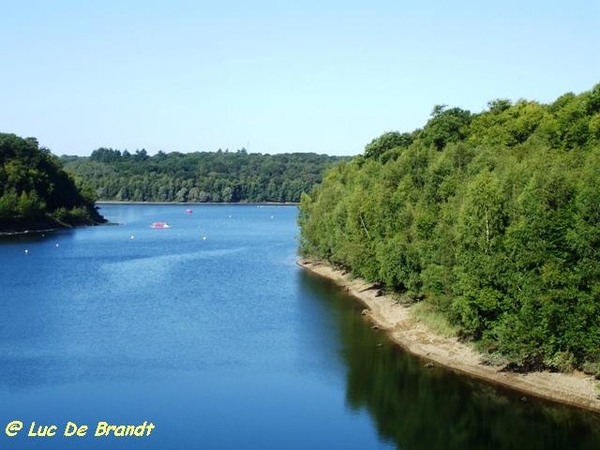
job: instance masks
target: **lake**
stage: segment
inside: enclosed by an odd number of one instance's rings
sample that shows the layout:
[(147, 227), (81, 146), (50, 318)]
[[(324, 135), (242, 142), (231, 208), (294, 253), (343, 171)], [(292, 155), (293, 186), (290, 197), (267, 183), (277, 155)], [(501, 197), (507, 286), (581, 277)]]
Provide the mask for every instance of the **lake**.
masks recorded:
[[(438, 368), (426, 369), (422, 361), (399, 350), (360, 316), (361, 306), (333, 284), (308, 273), (296, 266), (297, 209), (292, 206), (238, 205), (101, 205), (101, 214), (118, 224), (4, 238), (0, 242), (0, 449), (425, 449), (600, 449), (600, 417), (596, 414), (532, 399)], [(151, 222), (166, 221), (171, 228), (152, 229)], [(115, 432), (144, 434), (139, 436), (114, 436)], [(106, 426), (114, 425), (110, 436), (105, 436)], [(99, 422), (105, 425), (95, 437)]]

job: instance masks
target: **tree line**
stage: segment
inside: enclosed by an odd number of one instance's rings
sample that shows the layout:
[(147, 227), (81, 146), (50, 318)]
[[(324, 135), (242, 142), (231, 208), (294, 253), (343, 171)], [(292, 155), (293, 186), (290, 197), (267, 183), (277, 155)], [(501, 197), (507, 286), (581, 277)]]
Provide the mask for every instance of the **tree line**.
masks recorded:
[(481, 114), (441, 105), (435, 107), (426, 125), (409, 133), (387, 132), (366, 145), (364, 153), (333, 167), (309, 194), (303, 194), (300, 205), (300, 252), (304, 255), (320, 258), (401, 296), (407, 301), (422, 302), (454, 327), (463, 339), (473, 341), (489, 361), (498, 361), (518, 370), (538, 369), (567, 370), (577, 368), (600, 377), (600, 84), (581, 94), (566, 93), (548, 105), (532, 101), (493, 100)]
[(104, 221), (94, 206), (95, 195), (89, 189), (77, 184), (73, 178), (64, 171), (58, 158), (46, 148), (40, 147), (37, 139), (32, 137), (22, 138), (14, 134), (0, 133), (0, 231), (18, 231), (24, 229), (99, 223)]
[(347, 158), (307, 153), (275, 154), (248, 153), (244, 148), (233, 153), (228, 151), (184, 153), (175, 152), (167, 153), (161, 151), (150, 157), (144, 149), (132, 153), (110, 148), (100, 148), (93, 151), (89, 157), (65, 156), (60, 157), (66, 170), (86, 183), (95, 193), (99, 200), (167, 202), (299, 202), (301, 194), (308, 191), (322, 179), (322, 175), (326, 169)]

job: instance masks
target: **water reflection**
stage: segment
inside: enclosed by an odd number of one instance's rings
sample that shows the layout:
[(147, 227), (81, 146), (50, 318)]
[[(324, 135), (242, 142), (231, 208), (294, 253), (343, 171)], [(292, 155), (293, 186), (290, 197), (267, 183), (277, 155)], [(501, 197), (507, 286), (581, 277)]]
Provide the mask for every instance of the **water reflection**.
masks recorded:
[(354, 410), (367, 409), (373, 418), (381, 438), (395, 443), (398, 448), (409, 450), (440, 448), (447, 449), (600, 449), (600, 415), (539, 400), (521, 400), (521, 395), (477, 381), (441, 368), (426, 368), (422, 361), (404, 352), (388, 340), (384, 333), (371, 329), (370, 324), (356, 310), (362, 308), (359, 302), (350, 300), (335, 284), (304, 271), (301, 277), (302, 286), (334, 311), (341, 342), (341, 351), (347, 372), (346, 394), (348, 406)]

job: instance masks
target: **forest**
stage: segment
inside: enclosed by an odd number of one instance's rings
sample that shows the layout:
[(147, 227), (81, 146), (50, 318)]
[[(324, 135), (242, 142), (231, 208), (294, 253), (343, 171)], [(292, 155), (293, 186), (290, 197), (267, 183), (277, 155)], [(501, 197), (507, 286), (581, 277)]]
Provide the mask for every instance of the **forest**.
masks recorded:
[(249, 153), (244, 149), (233, 152), (225, 151), (185, 153), (160, 151), (151, 157), (144, 148), (133, 153), (109, 148), (100, 148), (93, 151), (89, 157), (62, 156), (61, 160), (66, 170), (75, 177), (84, 181), (92, 189), (99, 200), (114, 201), (189, 202), (299, 202), (301, 194), (308, 191), (321, 180), (325, 170), (348, 158), (314, 154), (314, 153), (269, 154)]
[(22, 138), (14, 134), (0, 133), (0, 232), (18, 231), (101, 223), (105, 221), (94, 206), (95, 194), (83, 185), (78, 185), (72, 177), (64, 171), (58, 158), (46, 148), (40, 147), (37, 139), (32, 137)]
[(383, 288), (402, 301), (426, 311), (463, 340), (474, 342), (487, 362), (518, 371), (546, 369), (566, 372), (576, 368), (600, 378), (600, 84), (581, 94), (566, 93), (547, 105), (535, 101), (496, 99), (479, 113), (437, 104), (425, 126), (411, 132), (388, 131), (367, 144), (363, 153), (332, 168), (310, 193), (302, 195), (299, 214), (301, 254), (326, 261)]

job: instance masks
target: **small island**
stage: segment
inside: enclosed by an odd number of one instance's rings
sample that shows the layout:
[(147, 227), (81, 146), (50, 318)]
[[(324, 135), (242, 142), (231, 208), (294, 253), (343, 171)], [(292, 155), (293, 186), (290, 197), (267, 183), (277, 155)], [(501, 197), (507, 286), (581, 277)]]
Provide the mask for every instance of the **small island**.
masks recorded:
[(14, 134), (0, 133), (0, 233), (8, 234), (105, 223), (106, 221), (99, 213), (95, 205), (95, 194), (64, 171), (60, 162), (47, 148), (40, 147), (36, 137), (23, 138)]

